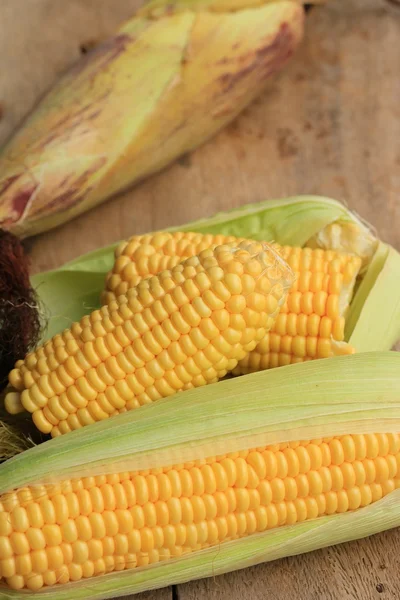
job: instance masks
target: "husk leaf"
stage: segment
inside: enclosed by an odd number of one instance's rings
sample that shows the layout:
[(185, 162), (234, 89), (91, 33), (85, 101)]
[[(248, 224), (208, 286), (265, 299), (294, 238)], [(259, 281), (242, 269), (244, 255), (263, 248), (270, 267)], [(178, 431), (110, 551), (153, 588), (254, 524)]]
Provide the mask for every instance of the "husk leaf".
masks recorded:
[(322, 359), (260, 372), (237, 379), (230, 379), (211, 385), (186, 391), (145, 406), (99, 422), (45, 442), (7, 461), (0, 469), (0, 494), (9, 489), (35, 482), (43, 483), (90, 473), (102, 474), (108, 470), (149, 469), (261, 445), (347, 433), (400, 431), (400, 352), (381, 352), (335, 357), (328, 360)]

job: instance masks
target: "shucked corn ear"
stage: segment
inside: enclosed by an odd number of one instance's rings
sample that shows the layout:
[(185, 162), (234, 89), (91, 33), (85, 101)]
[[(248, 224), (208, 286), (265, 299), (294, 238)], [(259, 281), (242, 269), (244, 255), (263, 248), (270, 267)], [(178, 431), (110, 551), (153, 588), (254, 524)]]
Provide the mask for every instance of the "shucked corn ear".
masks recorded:
[[(361, 267), (361, 258), (351, 254), (319, 249), (283, 247), (275, 245), (276, 249), (292, 268), (296, 278), (272, 328), (250, 353), (240, 360), (233, 373), (241, 374), (261, 369), (317, 358), (328, 357), (338, 354), (351, 354), (355, 349), (344, 341), (345, 315), (351, 300), (357, 276)], [(183, 232), (161, 232), (153, 235), (135, 236), (119, 245), (115, 253), (115, 262), (112, 270), (107, 274), (105, 289), (102, 294), (102, 300), (106, 303), (125, 293), (140, 280), (179, 263), (185, 258), (196, 254), (205, 248), (222, 243), (240, 244), (241, 239), (228, 236)]]
[(38, 430), (56, 436), (187, 389), (214, 382), (236, 367), (238, 363), (269, 331), (293, 281), (293, 273), (286, 263), (270, 245), (258, 242), (243, 242), (234, 246), (222, 245), (205, 250), (174, 267), (139, 283), (124, 296), (86, 317), (17, 363), (9, 376), (10, 385), (16, 390), (6, 394), (5, 405), (9, 412), (29, 411)]
[(340, 357), (256, 373), (250, 377), (227, 380), (200, 390), (194, 389), (103, 422), (37, 446), (0, 465), (0, 572), (4, 585), (0, 597), (9, 600), (31, 600), (50, 597), (55, 600), (99, 600), (222, 573), (282, 557), (362, 537), (400, 525), (400, 354), (387, 352)]
[(231, 120), (263, 89), (266, 79), (284, 65), (297, 46), (303, 34), (303, 6), (294, 0), (269, 2), (265, 0), (200, 0), (195, 3), (165, 0), (146, 6), (110, 39), (83, 58), (52, 88), (0, 154), (0, 226), (22, 236), (32, 235), (54, 227), (80, 214), (142, 178), (159, 170), (179, 156), (203, 143)]

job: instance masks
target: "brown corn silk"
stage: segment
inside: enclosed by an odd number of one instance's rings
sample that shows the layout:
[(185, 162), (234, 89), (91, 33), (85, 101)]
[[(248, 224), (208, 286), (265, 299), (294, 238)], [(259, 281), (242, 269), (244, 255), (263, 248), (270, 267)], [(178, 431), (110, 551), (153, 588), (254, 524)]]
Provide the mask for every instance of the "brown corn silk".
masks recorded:
[(0, 389), (6, 385), (8, 373), (13, 367), (16, 361), (27, 354), (35, 345), (39, 339), (40, 327), (40, 320), (36, 293), (31, 286), (29, 278), (29, 261), (18, 238), (11, 233), (0, 230)]

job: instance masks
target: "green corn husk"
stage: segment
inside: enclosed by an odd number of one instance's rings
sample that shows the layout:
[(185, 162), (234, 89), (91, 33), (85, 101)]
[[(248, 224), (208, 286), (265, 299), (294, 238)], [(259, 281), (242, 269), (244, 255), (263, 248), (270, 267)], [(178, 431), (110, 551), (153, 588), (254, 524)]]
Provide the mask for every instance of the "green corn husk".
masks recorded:
[[(312, 361), (248, 375), (238, 380), (228, 380), (200, 389), (194, 389), (105, 421), (52, 440), (24, 452), (0, 466), (0, 493), (29, 484), (52, 483), (61, 479), (134, 469), (148, 469), (280, 442), (361, 433), (387, 433), (400, 431), (400, 354), (393, 352), (369, 353)], [(99, 600), (143, 591), (228, 572), (264, 562), (368, 536), (400, 525), (400, 488), (373, 504), (350, 512), (323, 517), (255, 534), (177, 558), (147, 566), (100, 576), (36, 592), (0, 590), (0, 600)]]
[[(346, 341), (353, 345), (358, 352), (391, 349), (400, 336), (400, 255), (395, 249), (381, 241), (364, 225), (362, 221), (340, 202), (327, 198), (315, 196), (300, 196), (252, 204), (180, 226), (167, 229), (239, 236), (291, 245), (320, 247), (353, 252), (363, 257), (364, 263), (361, 279), (346, 318)], [(92, 310), (98, 308), (106, 274), (112, 268), (116, 243), (80, 257), (55, 270), (33, 276), (32, 283), (37, 289), (49, 319), (45, 337), (49, 338), (66, 328)]]

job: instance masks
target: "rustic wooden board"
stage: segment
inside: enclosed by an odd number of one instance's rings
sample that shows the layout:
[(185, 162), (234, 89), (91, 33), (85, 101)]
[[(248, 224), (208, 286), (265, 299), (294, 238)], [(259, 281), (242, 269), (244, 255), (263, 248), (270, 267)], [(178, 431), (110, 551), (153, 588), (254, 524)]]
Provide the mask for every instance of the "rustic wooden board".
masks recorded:
[(178, 591), (179, 600), (274, 600), (357, 600), (396, 599), (400, 597), (399, 566), (397, 560), (393, 560), (393, 552), (400, 550), (399, 531), (394, 530), (384, 534), (380, 534), (369, 539), (336, 546), (297, 557), (292, 557), (213, 578), (193, 582), (179, 586)]
[[(393, 0), (331, 0), (328, 5), (315, 8), (308, 15), (306, 38), (301, 49), (287, 69), (272, 82), (264, 94), (234, 123), (197, 151), (123, 195), (54, 231), (29, 241), (34, 271), (52, 268), (82, 253), (132, 234), (183, 223), (249, 202), (303, 193), (323, 194), (345, 201), (376, 227), (382, 237), (400, 248), (400, 9)], [(71, 0), (64, 2), (49, 0), (1, 0), (0, 15), (0, 139), (4, 140), (58, 74), (78, 58), (81, 50), (105, 36), (139, 4), (139, 0)], [(213, 578), (136, 596), (137, 600), (197, 599), (240, 600), (244, 597), (254, 600), (364, 600), (400, 598), (398, 559), (400, 548), (399, 532), (395, 530), (371, 538)]]

